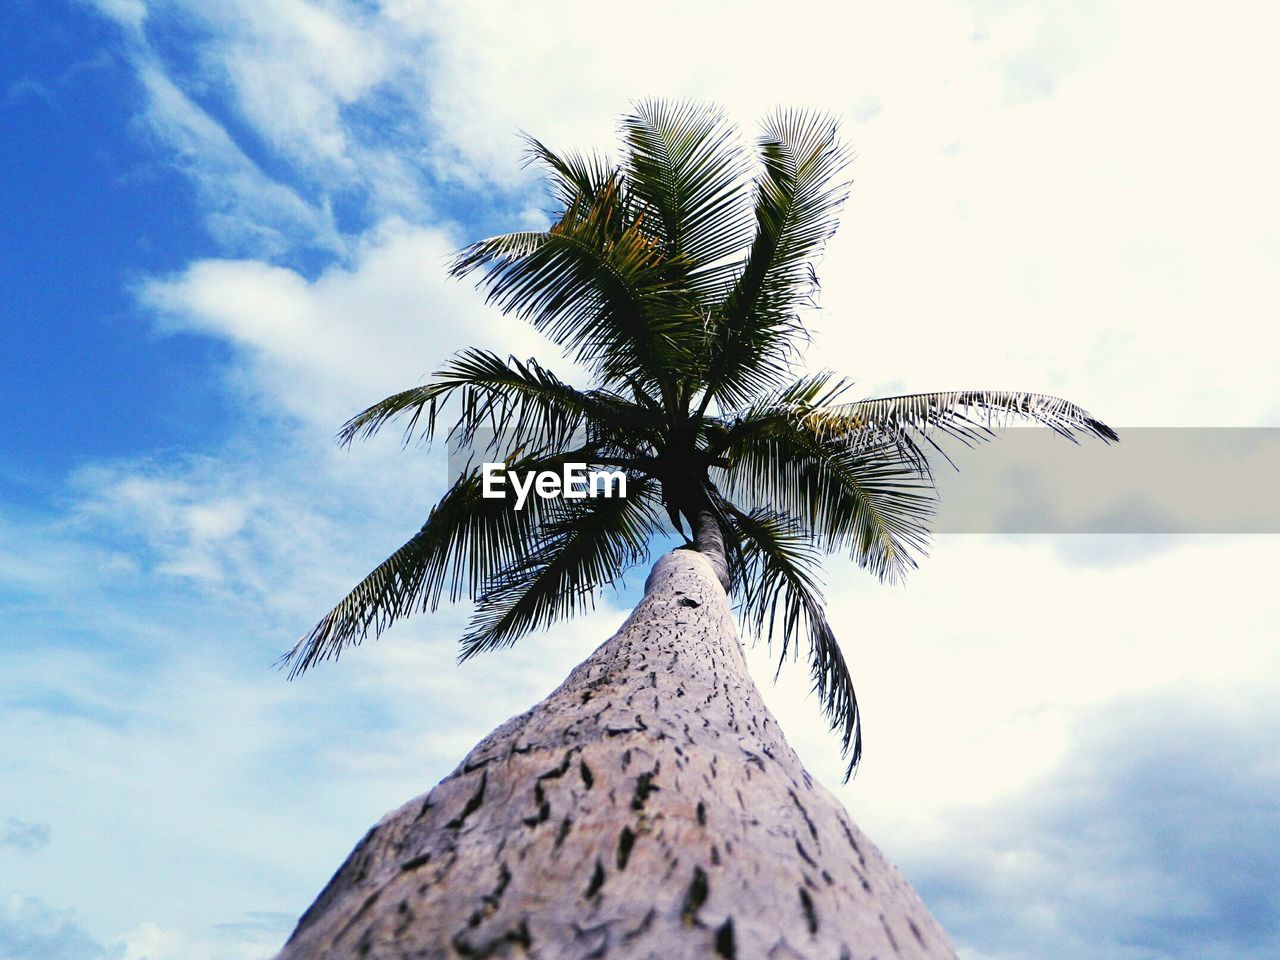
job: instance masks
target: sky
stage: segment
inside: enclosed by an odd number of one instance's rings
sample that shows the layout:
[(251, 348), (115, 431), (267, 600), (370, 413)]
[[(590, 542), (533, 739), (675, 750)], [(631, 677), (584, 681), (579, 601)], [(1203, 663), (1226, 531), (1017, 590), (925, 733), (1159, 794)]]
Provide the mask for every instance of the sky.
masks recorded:
[[(864, 394), (974, 387), (1032, 389), (1068, 397), (1118, 427), (1279, 427), (1280, 139), (1274, 117), (1276, 13), (1263, 4), (1187, 5), (1017, 0), (896, 4), (594, 3), (454, 5), (398, 0), (13, 0), (0, 7), (0, 384), (0, 960), (259, 960), (271, 956), (351, 847), (383, 813), (431, 787), (493, 726), (544, 696), (624, 619), (643, 573), (585, 615), (482, 661), (454, 664), (465, 608), (412, 620), (290, 684), (271, 665), (357, 579), (415, 530), (446, 483), (443, 452), (401, 448), (392, 436), (340, 451), (332, 435), (351, 413), (426, 376), (454, 351), (471, 344), (555, 363), (555, 349), (443, 272), (448, 253), (470, 239), (547, 222), (548, 197), (521, 158), (521, 130), (557, 147), (612, 148), (616, 118), (642, 96), (692, 97), (720, 103), (747, 135), (779, 103), (833, 110), (857, 154), (842, 226), (818, 267), (824, 285), (806, 363), (850, 375)], [(854, 670), (866, 722), (866, 759), (850, 785), (799, 666), (773, 676), (767, 650), (750, 651), (756, 676), (795, 748), (923, 895), (967, 960), (1260, 960), (1280, 955), (1280, 800), (1278, 539), (1271, 535), (942, 534), (905, 586), (883, 586), (838, 557), (827, 562), (828, 613)], [(1231, 477), (1205, 497), (1232, 500)]]

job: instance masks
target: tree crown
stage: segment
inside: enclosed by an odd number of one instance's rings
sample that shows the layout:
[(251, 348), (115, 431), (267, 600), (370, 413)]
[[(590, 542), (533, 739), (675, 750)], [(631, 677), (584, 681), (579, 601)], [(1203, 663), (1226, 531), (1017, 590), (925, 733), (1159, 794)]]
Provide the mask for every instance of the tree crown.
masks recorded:
[(530, 322), (591, 373), (590, 387), (574, 387), (537, 362), (471, 349), (460, 352), (427, 382), (377, 402), (346, 423), (338, 437), (345, 445), (403, 417), (406, 436), (469, 445), (486, 436), (514, 470), (556, 470), (575, 462), (627, 471), (627, 498), (531, 499), (523, 511), (482, 495), (479, 464), (472, 464), (444, 494), (419, 531), (351, 591), (285, 657), (295, 675), (416, 610), (435, 610), (444, 596), (476, 603), (460, 658), (501, 647), (590, 605), (598, 592), (648, 557), (653, 538), (712, 520), (722, 536), (730, 592), (750, 633), (779, 640), (780, 662), (805, 645), (814, 687), (854, 769), (861, 754), (861, 719), (847, 663), (823, 611), (820, 556), (841, 551), (882, 579), (899, 577), (924, 553), (934, 504), (929, 458), (940, 435), (972, 445), (1014, 417), (1042, 424), (1071, 439), (1080, 433), (1116, 440), (1110, 428), (1068, 401), (1035, 393), (969, 390), (853, 400), (849, 382), (829, 372), (802, 374), (803, 309), (818, 292), (814, 262), (837, 227), (849, 155), (833, 118), (817, 112), (780, 110), (767, 117), (751, 152), (719, 110), (700, 103), (640, 102), (621, 122), (622, 157), (556, 152), (529, 138), (528, 159), (543, 166), (559, 209), (550, 228), (482, 239), (459, 252), (450, 269), (457, 278), (476, 274), (491, 303)]

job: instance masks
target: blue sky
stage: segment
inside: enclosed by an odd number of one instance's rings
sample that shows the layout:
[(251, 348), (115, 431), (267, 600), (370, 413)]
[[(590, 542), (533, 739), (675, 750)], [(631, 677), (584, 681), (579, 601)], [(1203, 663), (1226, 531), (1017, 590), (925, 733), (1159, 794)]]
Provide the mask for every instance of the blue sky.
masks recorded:
[[(3, 191), (5, 313), (2, 373), (17, 407), (5, 421), (2, 438), (7, 460), (2, 482), (50, 481), (85, 459), (125, 454), (190, 440), (189, 422), (217, 422), (229, 408), (216, 389), (200, 389), (209, 365), (217, 362), (217, 345), (156, 339), (136, 315), (127, 285), (130, 277), (174, 270), (217, 247), (191, 225), (201, 217), (189, 184), (171, 164), (147, 161), (134, 124), (139, 94), (131, 69), (113, 50), (115, 28), (91, 11), (62, 5), (57, 18), (33, 4), (7, 5), (3, 21), (6, 148)], [(92, 385), (95, 403), (86, 404), (84, 387)]]
[[(445, 256), (468, 238), (544, 221), (545, 196), (519, 161), (521, 129), (561, 146), (610, 146), (614, 119), (634, 97), (690, 96), (719, 101), (747, 130), (777, 102), (837, 110), (858, 155), (845, 223), (819, 268), (825, 285), (808, 362), (850, 373), (867, 393), (972, 386), (1037, 389), (1070, 397), (1117, 426), (1278, 426), (1280, 143), (1271, 123), (1275, 24), (1257, 5), (1223, 5), (1211, 21), (1152, 3), (945, 2), (909, 10), (827, 3), (796, 13), (797, 40), (782, 45), (766, 5), (660, 5), (615, 24), (576, 0), (552, 17), (513, 2), (454, 8), (415, 2), (115, 0), (19, 1), (0, 9), (0, 109), (6, 144), (0, 181), (0, 450), (0, 959), (257, 960), (270, 956), (350, 847), (382, 813), (430, 787), (490, 728), (545, 694), (623, 619), (630, 592), (485, 664), (454, 665), (464, 609), (418, 619), (290, 685), (270, 664), (350, 584), (414, 530), (445, 482), (442, 454), (400, 450), (393, 437), (341, 452), (330, 438), (352, 411), (422, 378), (454, 350), (473, 344), (550, 360), (555, 350), (442, 273)], [(880, 587), (838, 559), (827, 566), (831, 616), (855, 669), (867, 716), (867, 761), (851, 786), (797, 669), (769, 688), (767, 654), (752, 652), (766, 695), (799, 752), (917, 886), (969, 960), (1252, 960), (1280, 953), (1280, 908), (1275, 891), (1277, 765), (1275, 537), (947, 537), (905, 589)]]

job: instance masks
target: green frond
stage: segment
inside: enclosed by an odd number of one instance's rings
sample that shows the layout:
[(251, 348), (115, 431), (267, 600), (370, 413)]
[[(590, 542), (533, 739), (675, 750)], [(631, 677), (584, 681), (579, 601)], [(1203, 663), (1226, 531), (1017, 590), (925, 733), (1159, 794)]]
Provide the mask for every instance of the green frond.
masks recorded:
[(558, 154), (552, 151), (537, 139), (526, 135), (526, 164), (539, 163), (546, 169), (555, 197), (565, 210), (575, 208), (601, 193), (618, 180), (618, 172), (608, 159), (594, 153), (583, 154), (576, 152)]
[(635, 445), (654, 442), (659, 423), (650, 408), (603, 389), (581, 391), (567, 384), (534, 360), (503, 359), (492, 352), (473, 348), (459, 352), (428, 383), (394, 395), (366, 409), (344, 425), (338, 436), (342, 445), (373, 434), (394, 417), (408, 416), (404, 437), (406, 444), (417, 431), (425, 442), (434, 437), (439, 414), (455, 396), (461, 407), (448, 435), (459, 443), (470, 443), (479, 429), (490, 428), (497, 446), (502, 450), (556, 451), (583, 437), (598, 445)]
[(776, 421), (786, 421), (813, 416), (823, 410), (831, 410), (837, 402), (853, 386), (850, 381), (829, 371), (820, 371), (800, 377), (789, 383), (778, 385), (756, 397), (736, 414), (725, 418), (726, 442), (731, 442), (741, 436), (767, 429)]
[(836, 418), (847, 417), (850, 425), (842, 431), (851, 441), (896, 444), (904, 457), (926, 473), (930, 472), (928, 447), (950, 464), (952, 458), (937, 442), (936, 437), (950, 437), (967, 446), (992, 439), (995, 431), (1019, 420), (1044, 426), (1075, 443), (1079, 434), (1095, 436), (1106, 442), (1118, 441), (1118, 436), (1111, 428), (1073, 403), (1048, 395), (1024, 392), (970, 390), (921, 393), (874, 399), (836, 405), (832, 411)]
[(747, 249), (751, 239), (750, 208), (745, 187), (751, 174), (735, 128), (727, 122), (721, 110), (696, 102), (649, 99), (636, 104), (634, 111), (620, 122), (626, 153), (624, 168), (634, 196), (658, 215), (666, 259), (687, 263), (689, 285), (696, 292), (704, 292), (702, 281), (711, 280), (710, 290), (719, 288), (713, 267)]
[(695, 103), (646, 100), (621, 120), (623, 151), (618, 163), (595, 153), (557, 153), (528, 137), (526, 159), (543, 167), (558, 208), (548, 230), (510, 233), (473, 243), (458, 253), (449, 270), (454, 277), (475, 275), (489, 302), (528, 321), (593, 374), (591, 389), (573, 387), (539, 364), (475, 349), (458, 352), (429, 382), (386, 398), (351, 418), (338, 435), (344, 445), (399, 421), (408, 439), (430, 440), (446, 427), (449, 441), (468, 445), (492, 429), (494, 454), (516, 459), (512, 471), (560, 470), (567, 461), (627, 470), (627, 498), (528, 499), (519, 511), (506, 499), (483, 498), (479, 469), (472, 469), (446, 492), (418, 532), (360, 582), (285, 656), (293, 677), (414, 611), (435, 609), (444, 597), (476, 601), (460, 657), (499, 647), (592, 605), (597, 592), (647, 557), (649, 543), (669, 518), (676, 529), (698, 517), (698, 540), (709, 549), (719, 538), (703, 524), (708, 503), (719, 520), (733, 591), (748, 630), (781, 640), (781, 660), (806, 641), (813, 685), (854, 769), (862, 752), (861, 716), (845, 659), (824, 614), (818, 575), (821, 554), (841, 550), (883, 580), (900, 576), (925, 552), (936, 501), (929, 461), (945, 438), (972, 445), (1016, 420), (1042, 424), (1073, 440), (1082, 435), (1117, 440), (1111, 428), (1066, 400), (1034, 393), (959, 391), (849, 401), (851, 383), (828, 372), (795, 378), (806, 334), (800, 316), (818, 292), (814, 265), (833, 233), (849, 186), (843, 174), (850, 157), (831, 116), (783, 109), (767, 118), (752, 158), (718, 109)]
[(756, 233), (738, 279), (725, 300), (713, 342), (715, 378), (710, 391), (727, 406), (738, 406), (774, 385), (792, 369), (796, 344), (805, 334), (796, 311), (816, 293), (817, 283), (812, 264), (838, 225), (837, 214), (848, 192), (848, 183), (836, 179), (849, 161), (850, 153), (838, 138), (835, 119), (820, 113), (783, 110), (768, 118), (758, 144), (763, 170), (756, 182), (755, 211)]
[(828, 441), (850, 450), (869, 450), (885, 455), (893, 448), (904, 465), (925, 478), (932, 476), (928, 455), (916, 442), (918, 438), (912, 431), (872, 421), (855, 410), (856, 405), (840, 401), (852, 387), (852, 382), (829, 371), (822, 371), (804, 377), (764, 395), (731, 419), (719, 448), (727, 449), (747, 436), (760, 436), (772, 431), (788, 431), (790, 425), (798, 427), (815, 442), (824, 443)]
[(648, 386), (671, 377), (671, 372), (694, 361), (686, 331), (689, 312), (672, 288), (659, 243), (644, 227), (642, 218), (634, 216), (617, 186), (610, 186), (585, 209), (567, 211), (564, 218), (543, 234), (511, 234), (481, 241), (462, 250), (450, 270), (458, 277), (483, 269), (480, 285), (490, 302), (527, 320), (565, 350), (565, 354), (589, 367), (605, 385), (625, 383), (630, 377)]
[[(895, 579), (916, 565), (916, 556), (926, 553), (935, 503), (934, 489), (928, 477), (901, 455), (898, 446), (889, 442), (854, 444), (828, 431), (829, 424), (813, 413), (823, 408), (785, 404), (761, 405), (733, 424), (720, 447), (729, 462), (718, 485), (737, 504), (767, 505), (797, 518), (817, 545), (826, 552), (846, 550), (855, 561), (883, 579)], [(841, 387), (818, 376), (797, 384), (795, 392), (819, 397)]]
[(1074, 441), (1077, 433), (1095, 436), (1108, 442), (1119, 440), (1118, 436), (1111, 428), (1075, 404), (1057, 397), (1031, 392), (968, 390), (920, 393), (859, 401), (841, 406), (840, 411), (875, 428), (892, 431), (905, 430), (924, 436), (934, 431), (971, 443), (989, 438), (995, 429), (1006, 427), (1016, 419), (1043, 425)]
[[(480, 471), (475, 467), (459, 478), (435, 505), (420, 530), (357, 584), (281, 661), (291, 665), (290, 678), (301, 674), (321, 660), (338, 657), (345, 647), (357, 645), (370, 635), (377, 637), (393, 623), (415, 611), (435, 610), (446, 595), (450, 601), (477, 597), (496, 576), (546, 545), (545, 529), (561, 516), (566, 501), (529, 497), (523, 510), (514, 510), (507, 499), (483, 498)], [(507, 465), (512, 471), (561, 470), (566, 462), (591, 462), (594, 451), (579, 449), (554, 455), (525, 457)]]
[(802, 636), (808, 639), (808, 657), (813, 687), (833, 729), (839, 732), (848, 765), (845, 776), (847, 782), (862, 756), (862, 728), (857, 698), (845, 658), (827, 620), (818, 579), (819, 557), (798, 521), (776, 510), (758, 509), (747, 513), (723, 501), (721, 505), (736, 544), (738, 560), (734, 578), (742, 621), (752, 633), (767, 640), (780, 637), (779, 670), (785, 661), (789, 650), (798, 648)]
[(597, 590), (617, 580), (629, 568), (647, 559), (649, 539), (659, 530), (653, 482), (638, 476), (628, 479), (628, 496), (560, 501), (565, 512), (540, 527), (538, 547), (494, 573), (478, 600), (469, 629), (462, 641), (461, 659), (465, 660), (481, 652), (511, 645), (525, 634), (593, 606)]

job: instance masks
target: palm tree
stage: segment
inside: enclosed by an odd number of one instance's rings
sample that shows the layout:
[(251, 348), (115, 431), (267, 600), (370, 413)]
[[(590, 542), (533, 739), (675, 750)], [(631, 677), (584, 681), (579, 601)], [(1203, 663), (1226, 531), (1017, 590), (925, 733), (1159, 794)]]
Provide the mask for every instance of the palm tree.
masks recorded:
[[(444, 494), (418, 532), (354, 588), (286, 657), (295, 676), (418, 610), (435, 610), (444, 597), (475, 601), (461, 659), (502, 647), (583, 609), (672, 532), (686, 543), (659, 561), (629, 622), (543, 703), (495, 731), (432, 793), (382, 821), (303, 919), (283, 956), (408, 956), (515, 956), (519, 948), (539, 956), (763, 955), (783, 943), (796, 952), (906, 950), (902, 955), (951, 956), (946, 937), (834, 800), (803, 771), (747, 677), (727, 604), (730, 597), (747, 632), (777, 640), (780, 661), (804, 646), (815, 691), (854, 771), (862, 752), (862, 723), (847, 660), (824, 613), (818, 559), (842, 551), (880, 578), (899, 578), (924, 551), (935, 502), (929, 460), (942, 436), (972, 444), (1014, 418), (1112, 441), (1111, 429), (1064, 399), (1024, 392), (962, 391), (852, 400), (849, 382), (829, 372), (799, 374), (805, 331), (799, 316), (818, 290), (813, 264), (837, 225), (849, 155), (830, 116), (783, 110), (766, 119), (753, 156), (721, 113), (700, 104), (648, 101), (621, 120), (622, 159), (554, 151), (530, 138), (528, 156), (545, 167), (559, 210), (550, 229), (495, 236), (462, 249), (451, 266), (457, 278), (477, 274), (490, 302), (531, 322), (591, 375), (590, 387), (575, 387), (542, 365), (471, 348), (455, 356), (430, 381), (375, 403), (343, 426), (344, 445), (402, 417), (406, 436), (485, 446), (514, 472), (562, 470), (567, 463), (625, 472), (626, 497), (530, 498), (522, 510), (484, 494), (482, 471), (474, 462)], [(739, 820), (758, 810), (754, 828), (724, 823), (730, 809)], [(596, 809), (590, 797), (607, 788), (615, 802)], [(557, 867), (568, 848), (582, 863)]]

